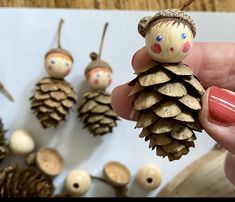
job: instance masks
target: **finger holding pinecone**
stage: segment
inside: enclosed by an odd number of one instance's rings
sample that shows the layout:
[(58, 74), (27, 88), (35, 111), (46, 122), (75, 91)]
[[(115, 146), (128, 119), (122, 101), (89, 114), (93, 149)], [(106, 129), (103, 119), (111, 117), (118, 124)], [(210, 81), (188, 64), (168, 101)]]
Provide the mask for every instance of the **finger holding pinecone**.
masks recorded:
[(87, 67), (85, 71), (85, 75), (88, 83), (92, 90), (84, 94), (80, 105), (78, 109), (79, 117), (82, 121), (85, 128), (87, 128), (89, 132), (95, 136), (102, 136), (113, 131), (113, 127), (117, 125), (118, 116), (113, 110), (111, 103), (111, 93), (106, 92), (106, 88), (111, 84), (112, 80), (112, 69), (110, 65), (106, 62), (101, 59), (101, 53), (104, 36), (108, 24), (106, 22), (104, 29), (101, 45), (100, 52), (99, 54), (94, 53), (94, 52), (90, 54), (92, 61)]
[(180, 9), (169, 9), (158, 12), (154, 17), (145, 17), (141, 19), (138, 25), (138, 32), (145, 38), (147, 54), (156, 61), (154, 63), (142, 68), (136, 72), (137, 76), (129, 85), (133, 87), (130, 95), (134, 96), (133, 104), (134, 112), (137, 111), (140, 115), (137, 122), (136, 128), (143, 128), (140, 137), (150, 141), (149, 147), (156, 150), (156, 155), (164, 157), (168, 157), (169, 161), (178, 160), (184, 155), (188, 154), (190, 147), (195, 147), (194, 142), (196, 138), (194, 131), (201, 131), (201, 127), (198, 118), (198, 113), (201, 108), (201, 97), (205, 91), (198, 79), (187, 65), (182, 63), (182, 60), (188, 55), (193, 44), (193, 40), (196, 34), (196, 28), (194, 23), (190, 16)]
[[(76, 104), (77, 100), (76, 92), (74, 90), (71, 84), (64, 79), (70, 72), (72, 68), (73, 62), (73, 58), (71, 54), (66, 50), (61, 48), (59, 38), (58, 43), (58, 48), (53, 49), (47, 52), (45, 56), (45, 68), (49, 76), (39, 80), (35, 87), (33, 96), (30, 98), (31, 102), (31, 107), (32, 111), (36, 114), (36, 116), (40, 121), (43, 128), (57, 127), (66, 120), (68, 116), (73, 105)], [(58, 34), (60, 36), (61, 27), (63, 22), (61, 19)]]

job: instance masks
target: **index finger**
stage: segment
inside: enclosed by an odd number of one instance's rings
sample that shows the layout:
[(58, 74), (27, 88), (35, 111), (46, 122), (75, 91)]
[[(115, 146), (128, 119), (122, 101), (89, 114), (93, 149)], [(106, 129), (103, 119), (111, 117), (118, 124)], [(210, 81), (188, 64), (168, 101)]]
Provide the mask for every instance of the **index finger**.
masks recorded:
[[(193, 71), (200, 79), (202, 83), (205, 88), (214, 85), (232, 90), (235, 90), (235, 43), (203, 43), (195, 42), (190, 53), (183, 62), (188, 65)], [(134, 54), (132, 61), (132, 65), (135, 71), (136, 70), (145, 66), (149, 64), (154, 61), (147, 53), (146, 49), (147, 48), (143, 47)]]

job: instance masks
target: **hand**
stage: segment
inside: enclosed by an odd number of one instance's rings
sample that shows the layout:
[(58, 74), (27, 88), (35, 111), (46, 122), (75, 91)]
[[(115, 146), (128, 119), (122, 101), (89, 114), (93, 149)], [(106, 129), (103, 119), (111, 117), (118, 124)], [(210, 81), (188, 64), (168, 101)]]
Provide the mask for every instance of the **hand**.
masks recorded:
[[(195, 43), (191, 52), (183, 62), (189, 66), (199, 78), (203, 86), (207, 89), (202, 98), (202, 109), (199, 113), (199, 119), (201, 124), (204, 129), (212, 138), (229, 151), (225, 160), (225, 175), (235, 186), (235, 173), (234, 175), (235, 167), (235, 91), (235, 79), (235, 43)], [(130, 114), (132, 110), (132, 105), (131, 105), (133, 97), (128, 97), (131, 87), (126, 84), (116, 87), (112, 93), (112, 105), (115, 112), (123, 118), (130, 120)], [(151, 62), (152, 60), (147, 54), (145, 48), (142, 48), (135, 53), (132, 60), (132, 65), (134, 69), (138, 69)], [(136, 121), (136, 118), (131, 119)]]

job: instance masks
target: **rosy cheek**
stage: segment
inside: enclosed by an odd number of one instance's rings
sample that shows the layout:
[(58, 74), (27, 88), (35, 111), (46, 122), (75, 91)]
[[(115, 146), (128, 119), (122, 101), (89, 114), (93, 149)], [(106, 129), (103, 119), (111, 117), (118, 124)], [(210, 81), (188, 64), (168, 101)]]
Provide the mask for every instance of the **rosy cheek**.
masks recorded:
[(49, 64), (48, 68), (51, 72), (52, 69), (52, 66), (50, 65)]
[(71, 68), (69, 68), (66, 70), (66, 74), (69, 74), (71, 70)]
[(188, 42), (186, 42), (183, 46), (182, 50), (185, 54), (186, 53), (189, 51), (190, 47), (190, 43)]
[(97, 79), (94, 81), (95, 85), (99, 85), (99, 80)]
[(152, 45), (151, 48), (151, 49), (154, 53), (159, 54), (161, 53), (161, 48), (160, 44), (156, 44), (156, 43)]
[(108, 85), (109, 84), (110, 85), (112, 81), (112, 79), (109, 79)]

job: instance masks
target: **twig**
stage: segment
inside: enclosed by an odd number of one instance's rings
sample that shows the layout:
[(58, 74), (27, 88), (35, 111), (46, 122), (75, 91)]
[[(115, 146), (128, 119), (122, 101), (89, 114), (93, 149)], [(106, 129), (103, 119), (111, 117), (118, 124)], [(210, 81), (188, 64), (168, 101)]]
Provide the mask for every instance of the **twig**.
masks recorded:
[(195, 0), (189, 0), (187, 1), (182, 5), (179, 7), (179, 10), (183, 10), (182, 11), (186, 9), (189, 5), (193, 3)]

